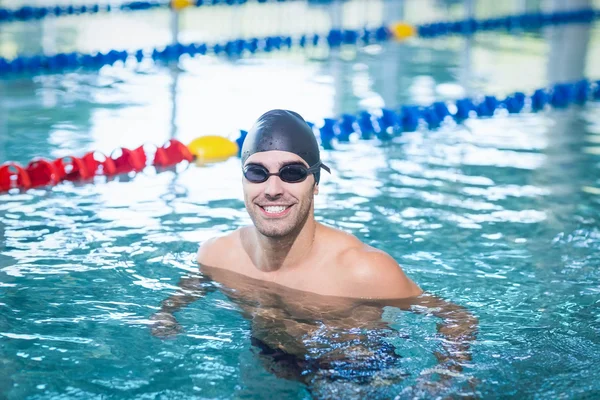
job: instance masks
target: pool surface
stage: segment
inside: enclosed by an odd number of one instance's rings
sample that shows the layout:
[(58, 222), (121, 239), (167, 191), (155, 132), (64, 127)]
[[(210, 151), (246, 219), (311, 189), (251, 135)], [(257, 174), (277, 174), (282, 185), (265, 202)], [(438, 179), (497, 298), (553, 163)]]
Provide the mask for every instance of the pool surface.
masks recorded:
[[(0, 196), (0, 399), (198, 398), (293, 399), (326, 398), (431, 398), (423, 381), (437, 381), (435, 353), (445, 345), (435, 326), (441, 320), (427, 312), (407, 312), (391, 306), (382, 308), (386, 329), (362, 329), (368, 349), (381, 352), (381, 372), (368, 362), (354, 371), (337, 370), (342, 377), (313, 386), (271, 372), (261, 359), (256, 324), (269, 332), (269, 322), (297, 327), (305, 323), (298, 314), (318, 315), (329, 300), (301, 293), (282, 293), (257, 285), (254, 322), (244, 315), (245, 304), (218, 286), (176, 313), (181, 332), (166, 340), (152, 334), (152, 317), (164, 299), (180, 291), (179, 280), (198, 271), (194, 256), (201, 242), (251, 223), (243, 204), (239, 158), (207, 166), (179, 165), (175, 171), (156, 172), (152, 167), (137, 175), (81, 185), (69, 183)], [(444, 395), (489, 398), (596, 398), (600, 396), (600, 182), (600, 103), (514, 116), (501, 115), (402, 134), (390, 143), (354, 140), (321, 153), (333, 174), (323, 174), (315, 212), (319, 221), (351, 233), (367, 243), (390, 253), (413, 280), (429, 293), (468, 309), (479, 321), (477, 337), (470, 349), (472, 358), (461, 371), (429, 390)], [(529, 92), (558, 81), (600, 77), (600, 32), (596, 24), (561, 27), (514, 36), (499, 33), (388, 44), (336, 53), (290, 51), (236, 60), (208, 56), (182, 60), (179, 66), (147, 65), (0, 79), (0, 162), (11, 160), (25, 164), (36, 155), (51, 158), (164, 142), (173, 136), (185, 143), (200, 135), (217, 134), (235, 139), (240, 129), (247, 129), (259, 115), (270, 108), (289, 108), (316, 122), (347, 112), (406, 104), (424, 104), (478, 94), (506, 95), (518, 90)], [(10, 56), (16, 51), (40, 52), (43, 48), (90, 50), (124, 46), (156, 45), (168, 37), (168, 15), (159, 9), (141, 18), (132, 15), (69, 17), (55, 22), (0, 24), (0, 55)], [(313, 333), (304, 344), (313, 355), (324, 348), (348, 345), (344, 335), (358, 332), (312, 321)], [(433, 20), (461, 14), (462, 7), (442, 2), (422, 2)], [(292, 19), (295, 9), (282, 3), (268, 12)], [(498, 12), (491, 2), (483, 1), (477, 11), (486, 15)], [(187, 37), (196, 38), (200, 31), (189, 16)], [(219, 8), (211, 12), (242, 18), (231, 8)], [(371, 367), (369, 386), (356, 384)], [(368, 15), (376, 21), (382, 9), (372, 5)], [(327, 8), (310, 8), (327, 22)], [(389, 363), (384, 353), (390, 349), (400, 357)], [(124, 36), (124, 20), (137, 35)], [(99, 17), (108, 34), (97, 35)], [(416, 11), (410, 6), (405, 11), (409, 20)], [(283, 22), (264, 29), (285, 29)], [(565, 45), (566, 38), (586, 45)], [(336, 305), (347, 312), (353, 305)], [(295, 30), (309, 27), (296, 22)]]

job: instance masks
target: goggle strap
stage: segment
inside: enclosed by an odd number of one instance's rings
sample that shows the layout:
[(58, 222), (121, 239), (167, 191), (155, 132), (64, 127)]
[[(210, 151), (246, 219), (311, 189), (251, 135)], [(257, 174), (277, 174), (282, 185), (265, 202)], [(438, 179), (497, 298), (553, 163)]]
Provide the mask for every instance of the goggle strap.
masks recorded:
[(309, 172), (313, 173), (318, 171), (320, 169), (318, 168), (323, 168), (325, 170), (329, 173), (331, 173), (330, 170), (331, 169), (320, 161), (313, 166), (308, 169)]

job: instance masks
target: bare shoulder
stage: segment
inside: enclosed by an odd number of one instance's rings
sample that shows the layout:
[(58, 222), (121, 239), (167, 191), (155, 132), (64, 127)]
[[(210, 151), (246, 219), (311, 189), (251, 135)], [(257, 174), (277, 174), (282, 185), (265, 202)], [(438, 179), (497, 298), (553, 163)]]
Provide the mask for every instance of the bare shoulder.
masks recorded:
[(352, 245), (342, 250), (337, 257), (338, 272), (344, 276), (342, 290), (346, 291), (353, 297), (373, 299), (396, 299), (412, 297), (422, 294), (422, 290), (406, 275), (398, 263), (388, 254), (365, 244), (357, 239)]
[(197, 253), (197, 261), (200, 265), (219, 268), (225, 267), (229, 264), (230, 258), (235, 256), (235, 249), (239, 248), (239, 229), (226, 235), (218, 237), (215, 237), (201, 243)]

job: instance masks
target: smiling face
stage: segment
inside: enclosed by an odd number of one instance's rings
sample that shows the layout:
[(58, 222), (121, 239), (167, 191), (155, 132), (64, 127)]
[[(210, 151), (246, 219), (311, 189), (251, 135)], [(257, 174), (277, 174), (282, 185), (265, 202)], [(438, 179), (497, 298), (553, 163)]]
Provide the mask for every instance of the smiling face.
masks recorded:
[[(307, 219), (312, 217), (314, 195), (318, 193), (318, 187), (315, 183), (314, 175), (310, 174), (304, 181), (296, 183), (288, 183), (281, 180), (279, 176), (271, 176), (263, 183), (252, 183), (243, 177), (243, 189), (246, 208), (257, 230), (265, 236), (273, 238), (281, 238), (300, 231)], [(302, 158), (292, 153), (281, 151), (269, 151), (255, 153), (247, 159), (244, 167), (251, 165), (259, 165), (264, 167), (271, 173), (277, 173), (284, 165), (299, 164), (309, 168)]]

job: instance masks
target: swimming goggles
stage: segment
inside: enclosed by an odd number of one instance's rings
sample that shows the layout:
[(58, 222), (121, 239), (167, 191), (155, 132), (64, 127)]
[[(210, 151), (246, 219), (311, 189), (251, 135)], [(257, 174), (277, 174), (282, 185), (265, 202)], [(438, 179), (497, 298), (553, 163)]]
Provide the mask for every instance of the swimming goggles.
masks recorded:
[(256, 164), (249, 164), (243, 170), (245, 178), (252, 183), (262, 183), (268, 180), (269, 176), (279, 176), (282, 181), (289, 183), (298, 183), (303, 181), (307, 178), (309, 174), (313, 174), (318, 171), (320, 167), (322, 167), (327, 170), (329, 169), (323, 165), (320, 161), (312, 167), (308, 168), (301, 164), (292, 164), (283, 166), (278, 172), (270, 173), (264, 166)]

